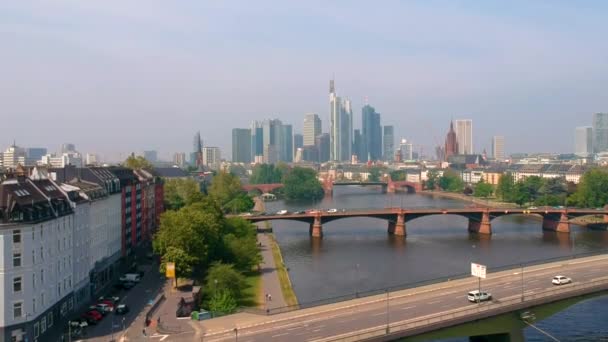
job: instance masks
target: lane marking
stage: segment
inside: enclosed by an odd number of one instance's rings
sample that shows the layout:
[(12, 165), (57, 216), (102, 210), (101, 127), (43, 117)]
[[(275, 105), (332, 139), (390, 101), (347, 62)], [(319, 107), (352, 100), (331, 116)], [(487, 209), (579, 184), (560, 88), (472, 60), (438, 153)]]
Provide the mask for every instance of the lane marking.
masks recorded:
[(408, 306), (396, 309), (399, 310), (405, 310), (417, 307), (414, 305), (412, 306)]
[(272, 338), (280, 337), (281, 336), (287, 335), (290, 333), (282, 333), (280, 334), (272, 335)]
[(381, 312), (379, 313), (373, 314), (372, 317), (383, 315), (387, 315), (386, 314), (385, 312)]
[(438, 301), (428, 302), (429, 305), (434, 304), (440, 303), (442, 301), (440, 300), (436, 300)]

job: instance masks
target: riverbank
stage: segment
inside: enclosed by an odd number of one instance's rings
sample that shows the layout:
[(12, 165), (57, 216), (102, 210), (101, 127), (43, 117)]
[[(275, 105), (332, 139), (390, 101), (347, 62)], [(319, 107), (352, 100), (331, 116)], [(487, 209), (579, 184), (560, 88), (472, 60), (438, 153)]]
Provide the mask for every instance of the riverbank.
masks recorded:
[(273, 256), (278, 276), (283, 297), (285, 302), (287, 306), (298, 306), (298, 301), (293, 288), (289, 275), (288, 271), (286, 267), (278, 244), (273, 233), (267, 234), (270, 246), (271, 246)]
[(463, 194), (446, 192), (441, 191), (424, 190), (416, 193), (418, 194), (430, 196), (435, 196), (445, 198), (461, 200), (461, 201), (468, 202), (477, 206), (493, 207), (502, 208), (512, 208), (517, 205), (513, 203), (505, 202), (501, 202), (494, 198), (479, 198), (472, 196), (468, 196)]

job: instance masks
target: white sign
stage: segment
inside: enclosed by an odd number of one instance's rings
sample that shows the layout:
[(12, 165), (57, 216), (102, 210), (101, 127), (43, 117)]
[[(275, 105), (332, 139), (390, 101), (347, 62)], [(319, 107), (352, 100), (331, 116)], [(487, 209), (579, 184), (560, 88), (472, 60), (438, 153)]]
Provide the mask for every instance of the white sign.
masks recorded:
[(484, 265), (473, 263), (471, 263), (471, 275), (477, 277), (486, 279), (486, 266)]

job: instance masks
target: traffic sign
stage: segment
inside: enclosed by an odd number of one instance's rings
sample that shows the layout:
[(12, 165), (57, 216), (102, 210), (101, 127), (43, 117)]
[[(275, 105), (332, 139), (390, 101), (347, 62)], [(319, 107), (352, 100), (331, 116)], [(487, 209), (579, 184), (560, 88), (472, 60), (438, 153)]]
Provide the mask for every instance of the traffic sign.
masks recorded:
[(484, 265), (479, 264), (475, 263), (471, 263), (471, 275), (477, 277), (486, 279), (486, 266)]
[(166, 277), (169, 278), (175, 278), (175, 263), (173, 262), (167, 262), (166, 265)]

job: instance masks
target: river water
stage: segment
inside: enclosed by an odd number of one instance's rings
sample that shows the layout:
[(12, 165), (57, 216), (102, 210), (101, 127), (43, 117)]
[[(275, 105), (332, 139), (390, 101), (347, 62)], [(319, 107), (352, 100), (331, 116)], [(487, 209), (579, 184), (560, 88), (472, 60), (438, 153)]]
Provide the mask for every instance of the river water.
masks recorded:
[[(470, 272), (470, 261), (487, 265), (489, 270), (497, 267), (608, 249), (608, 231), (593, 231), (573, 225), (571, 234), (558, 234), (541, 230), (541, 219), (530, 216), (505, 216), (492, 220), (492, 237), (471, 235), (467, 232), (467, 219), (454, 215), (438, 215), (421, 218), (408, 222), (406, 228), (408, 234), (405, 239), (387, 235), (387, 221), (370, 218), (353, 218), (338, 220), (323, 225), (324, 237), (320, 240), (310, 239), (307, 223), (288, 221), (274, 221), (272, 225), (299, 302), (304, 304), (365, 291), (401, 286)], [(462, 201), (412, 194), (382, 194), (379, 188), (344, 186), (335, 189), (333, 197), (327, 197), (318, 203), (287, 203), (280, 201), (266, 203), (267, 213), (285, 209), (292, 211), (314, 208), (368, 208), (401, 207), (405, 208), (424, 207), (451, 208), (465, 207), (470, 204)], [(608, 308), (603, 308), (604, 317), (608, 317)]]

